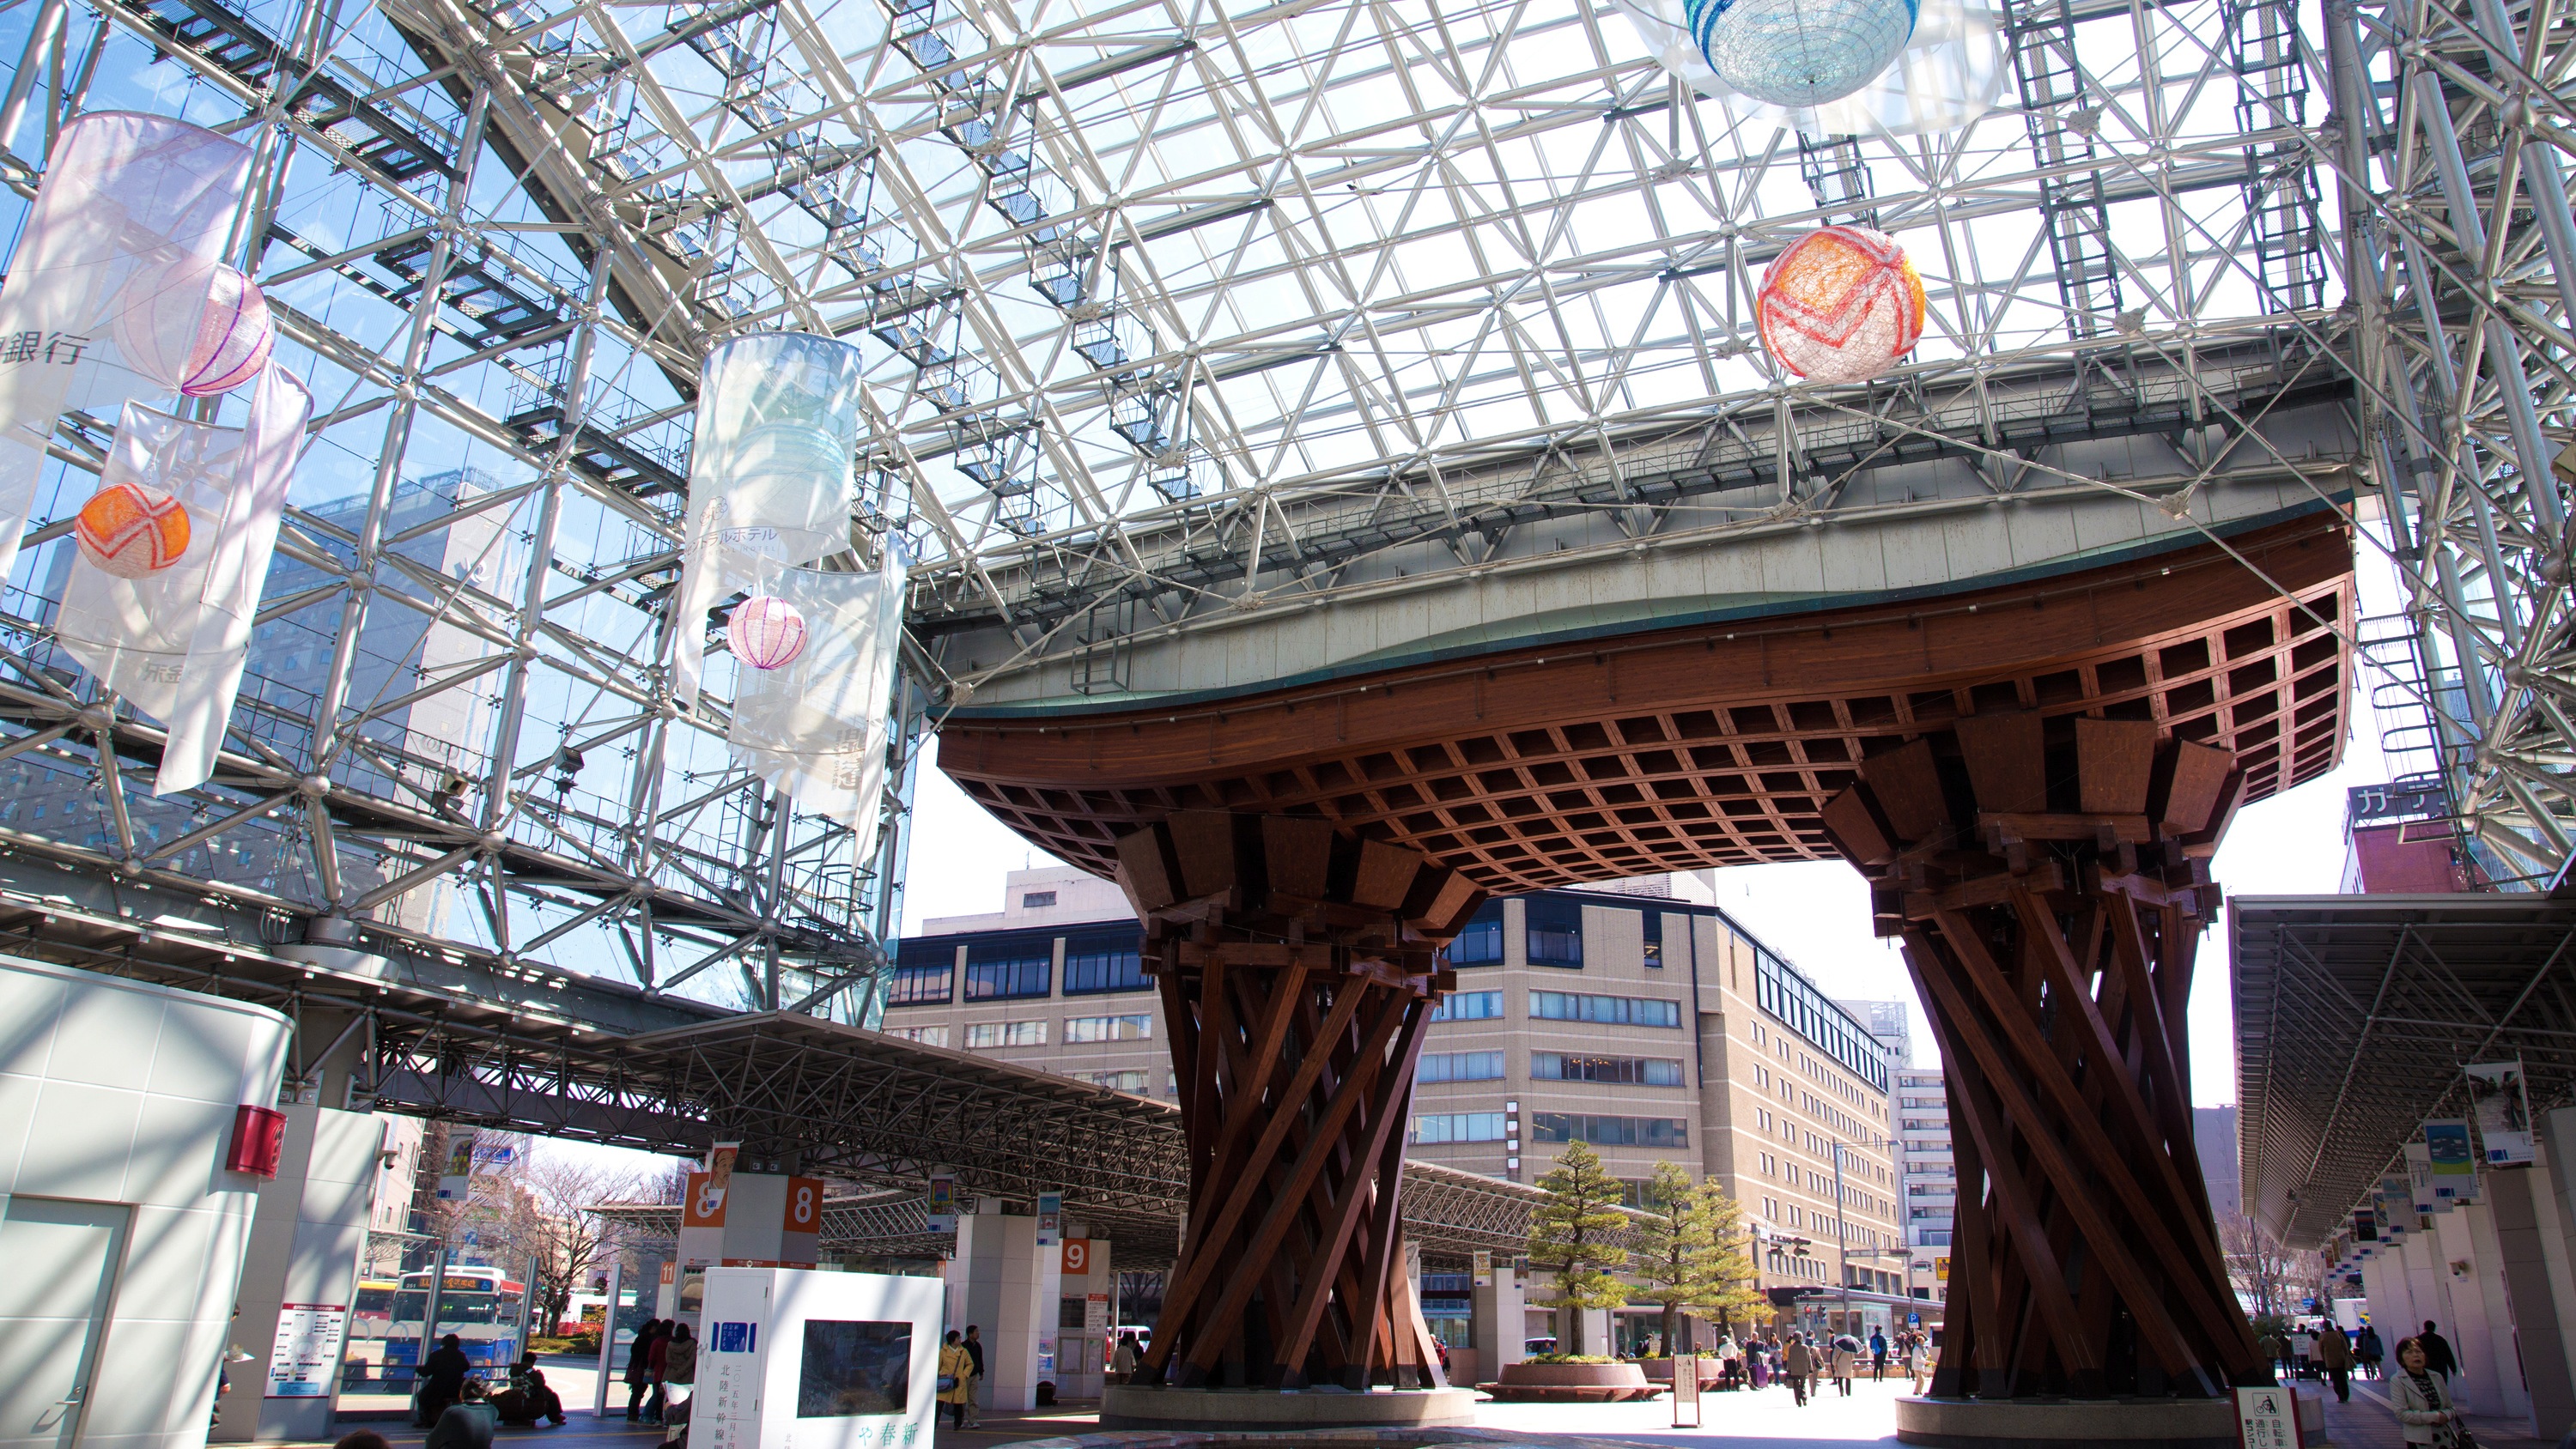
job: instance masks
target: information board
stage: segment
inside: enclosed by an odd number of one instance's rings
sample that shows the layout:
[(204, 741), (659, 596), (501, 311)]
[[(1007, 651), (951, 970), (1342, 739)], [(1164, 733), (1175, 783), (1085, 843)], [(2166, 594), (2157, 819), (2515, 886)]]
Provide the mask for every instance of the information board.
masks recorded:
[(2238, 1443), (2245, 1449), (2304, 1449), (2298, 1423), (2296, 1395), (2287, 1387), (2239, 1387), (2234, 1390), (2237, 1413)]
[(266, 1396), (282, 1398), (326, 1397), (331, 1394), (346, 1335), (348, 1313), (346, 1305), (282, 1304), (268, 1369)]
[[(1673, 1369), (1673, 1428), (1700, 1428), (1700, 1389), (1698, 1360), (1696, 1356), (1682, 1355), (1670, 1359)], [(1689, 1422), (1684, 1422), (1685, 1412)]]

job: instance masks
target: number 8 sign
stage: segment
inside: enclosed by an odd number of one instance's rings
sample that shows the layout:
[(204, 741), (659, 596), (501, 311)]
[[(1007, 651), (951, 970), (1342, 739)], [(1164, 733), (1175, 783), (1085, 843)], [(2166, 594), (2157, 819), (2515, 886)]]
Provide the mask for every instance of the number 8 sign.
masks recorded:
[(823, 1180), (803, 1177), (791, 1177), (787, 1181), (782, 1227), (784, 1232), (791, 1234), (818, 1234), (824, 1187)]

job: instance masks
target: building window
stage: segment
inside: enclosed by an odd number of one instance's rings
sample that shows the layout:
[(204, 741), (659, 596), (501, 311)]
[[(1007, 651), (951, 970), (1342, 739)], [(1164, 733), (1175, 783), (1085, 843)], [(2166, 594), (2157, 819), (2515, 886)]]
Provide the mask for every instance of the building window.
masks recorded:
[(1503, 1016), (1502, 993), (1498, 991), (1454, 992), (1441, 999), (1430, 1018), (1432, 1022), (1491, 1019)]
[(1421, 1309), (1427, 1325), (1443, 1344), (1452, 1348), (1471, 1348), (1473, 1274), (1423, 1273), (1420, 1280)]
[(1808, 980), (1782, 959), (1756, 944), (1756, 1003), (1767, 1013), (1825, 1051), (1835, 1061), (1881, 1093), (1888, 1089), (1887, 1057), (1866, 1030), (1824, 996)]
[(1420, 1058), (1416, 1081), (1423, 1083), (1458, 1082), (1501, 1080), (1505, 1075), (1504, 1054), (1500, 1050), (1427, 1054)]
[(1021, 903), (1023, 909), (1039, 909), (1053, 907), (1057, 902), (1057, 893), (1052, 891), (1024, 892)]
[(1595, 1145), (1640, 1146), (1680, 1149), (1688, 1146), (1688, 1125), (1686, 1119), (1675, 1119), (1537, 1112), (1530, 1116), (1532, 1140), (1537, 1143), (1565, 1143), (1579, 1141)]
[(1046, 941), (970, 943), (967, 956), (965, 1000), (971, 1001), (1042, 997), (1051, 994), (1052, 944)]
[(1064, 1041), (1068, 1044), (1150, 1039), (1152, 1018), (1149, 1013), (1109, 1016), (1070, 1017), (1066, 1019)]
[(955, 949), (954, 942), (933, 940), (921, 942), (905, 941), (898, 946), (898, 960), (888, 998), (889, 1005), (945, 1004), (951, 1000)]
[(1073, 1074), (1079, 1079), (1103, 1088), (1138, 1095), (1147, 1094), (1150, 1074), (1143, 1070), (1122, 1070)]
[(1678, 1002), (1666, 999), (1617, 997), (1534, 990), (1530, 998), (1530, 1014), (1537, 1019), (1678, 1028), (1681, 1024)]
[(1665, 964), (1663, 952), (1663, 912), (1655, 910), (1648, 910), (1642, 914), (1643, 965), (1649, 968), (1661, 968)]
[(1043, 1046), (1047, 1044), (1047, 1023), (1043, 1020), (971, 1023), (966, 1028), (966, 1047), (970, 1050), (998, 1048)]
[(1505, 1114), (1498, 1112), (1421, 1114), (1414, 1117), (1409, 1141), (1418, 1144), (1498, 1142), (1504, 1140)]
[(886, 1034), (928, 1046), (944, 1048), (949, 1045), (950, 1029), (946, 1024), (923, 1026), (895, 1026), (886, 1028)]
[(1115, 933), (1068, 936), (1065, 940), (1064, 994), (1070, 995), (1146, 989), (1150, 984), (1141, 967), (1141, 935), (1133, 930)]
[(1532, 1054), (1531, 1074), (1533, 1079), (1662, 1086), (1686, 1086), (1682, 1062), (1676, 1059), (1647, 1059), (1541, 1052)]
[(1527, 961), (1534, 966), (1579, 968), (1583, 965), (1582, 906), (1578, 901), (1542, 895), (1524, 899)]
[(1448, 947), (1447, 960), (1452, 967), (1462, 967), (1500, 964), (1503, 960), (1503, 903), (1499, 898), (1487, 901), (1461, 930)]

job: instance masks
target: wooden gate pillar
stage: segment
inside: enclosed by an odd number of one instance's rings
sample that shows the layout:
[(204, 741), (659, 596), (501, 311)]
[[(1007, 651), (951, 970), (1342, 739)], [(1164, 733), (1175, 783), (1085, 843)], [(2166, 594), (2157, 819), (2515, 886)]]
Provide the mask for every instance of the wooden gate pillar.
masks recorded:
[(1419, 853), (1340, 832), (1321, 819), (1199, 811), (1178, 813), (1118, 841), (1118, 879), (1145, 925), (1144, 964), (1161, 991), (1190, 1157), (1190, 1216), (1142, 1378), (1145, 1383), (1304, 1386), (1318, 1375), (1360, 1389), (1382, 1374), (1400, 1387), (1446, 1386), (1404, 1267), (1397, 1200), (1416, 1062), (1434, 1006), (1455, 980), (1437, 953), (1484, 900), (1483, 890)]
[(1823, 817), (1836, 847), (1870, 880), (1878, 934), (1899, 937), (1944, 1061), (1958, 1184), (1944, 1343), (1932, 1395), (2005, 1399), (2044, 1394), (2213, 1396), (2271, 1379), (2228, 1281), (2194, 1145), (2184, 1021), (2197, 944), (2221, 897), (2207, 866), (2243, 792), (2232, 754), (2188, 741), (2161, 738), (2154, 722), (2013, 714), (1975, 717), (1866, 760), (1857, 783), (1828, 802)]

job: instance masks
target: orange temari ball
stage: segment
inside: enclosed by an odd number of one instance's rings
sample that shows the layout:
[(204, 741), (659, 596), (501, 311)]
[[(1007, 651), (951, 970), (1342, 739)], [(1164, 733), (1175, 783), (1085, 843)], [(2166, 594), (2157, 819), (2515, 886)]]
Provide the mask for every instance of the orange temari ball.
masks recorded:
[(170, 494), (128, 481), (104, 487), (81, 507), (73, 529), (80, 552), (89, 562), (115, 576), (134, 580), (177, 564), (189, 546), (192, 531), (185, 508)]
[(1864, 227), (1837, 225), (1811, 232), (1779, 255), (1766, 272), (1759, 294), (1758, 326), (1765, 348), (1784, 368), (1811, 381), (1848, 383), (1870, 378), (1910, 351), (1921, 337), (1927, 315), (1927, 299), (1919, 274), (1901, 246), (1885, 234)]

